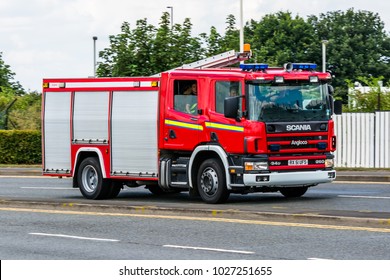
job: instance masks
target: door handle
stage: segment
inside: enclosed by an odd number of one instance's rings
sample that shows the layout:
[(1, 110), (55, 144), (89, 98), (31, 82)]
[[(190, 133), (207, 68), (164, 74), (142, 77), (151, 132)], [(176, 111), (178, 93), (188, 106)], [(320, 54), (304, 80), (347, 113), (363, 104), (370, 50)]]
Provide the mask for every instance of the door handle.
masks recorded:
[(198, 118), (192, 117), (189, 119), (193, 121), (198, 121)]
[(176, 139), (176, 135), (174, 131), (175, 130), (170, 129), (169, 132), (169, 138), (174, 139)]
[(218, 142), (219, 141), (218, 138), (217, 134), (215, 132), (211, 132), (210, 137), (210, 139), (214, 142)]

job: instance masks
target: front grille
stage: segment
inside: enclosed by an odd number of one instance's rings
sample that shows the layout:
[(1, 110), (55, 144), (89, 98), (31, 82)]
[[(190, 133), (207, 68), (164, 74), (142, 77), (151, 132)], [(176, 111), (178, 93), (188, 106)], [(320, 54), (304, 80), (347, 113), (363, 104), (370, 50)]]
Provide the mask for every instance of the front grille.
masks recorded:
[(323, 152), (328, 148), (327, 133), (316, 133), (309, 134), (311, 133), (301, 133), (298, 135), (290, 136), (292, 135), (274, 134), (268, 134), (267, 138), (267, 142), (268, 152), (272, 154), (281, 153), (294, 153), (298, 151), (301, 153), (306, 153)]
[(311, 134), (309, 133), (304, 133), (296, 134), (293, 136), (289, 135), (277, 134), (268, 135), (267, 139), (268, 151), (270, 153), (269, 162), (269, 168), (271, 171), (284, 172), (288, 171), (317, 170), (325, 168), (325, 161), (326, 157), (325, 153), (328, 147), (326, 139), (327, 135), (316, 132)]

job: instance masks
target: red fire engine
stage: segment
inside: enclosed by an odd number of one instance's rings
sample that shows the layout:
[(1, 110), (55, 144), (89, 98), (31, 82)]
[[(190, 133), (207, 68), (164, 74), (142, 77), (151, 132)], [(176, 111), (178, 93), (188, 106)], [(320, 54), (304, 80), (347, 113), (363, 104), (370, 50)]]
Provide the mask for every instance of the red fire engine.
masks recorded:
[(89, 199), (103, 199), (116, 197), (124, 185), (131, 187), (144, 186), (156, 194), (189, 190), (190, 195), (199, 195), (207, 203), (220, 203), (226, 201), (230, 193), (271, 192), (280, 191), (285, 197), (298, 197), (303, 195), (309, 187), (334, 180), (336, 176), (333, 166), (333, 152), (336, 147), (332, 114), (340, 112), (340, 104), (333, 101), (332, 88), (329, 84), (331, 77), (329, 73), (315, 72), (315, 64), (287, 63), (284, 68), (272, 68), (265, 64), (241, 64), (238, 69), (222, 67), (249, 58), (249, 52), (238, 54), (232, 51), (159, 74), (153, 77), (43, 79), (43, 175), (73, 177), (73, 186), (79, 188), (83, 196)]

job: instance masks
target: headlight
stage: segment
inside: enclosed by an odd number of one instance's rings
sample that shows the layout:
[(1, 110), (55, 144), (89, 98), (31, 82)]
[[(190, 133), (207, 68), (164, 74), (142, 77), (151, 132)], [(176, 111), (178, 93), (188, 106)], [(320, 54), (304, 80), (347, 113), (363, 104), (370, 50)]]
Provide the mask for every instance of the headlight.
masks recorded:
[(268, 170), (268, 162), (264, 162), (266, 161), (262, 162), (245, 162), (245, 171), (253, 171), (264, 170)]
[(325, 167), (328, 168), (333, 168), (334, 164), (334, 160), (332, 159), (325, 159)]

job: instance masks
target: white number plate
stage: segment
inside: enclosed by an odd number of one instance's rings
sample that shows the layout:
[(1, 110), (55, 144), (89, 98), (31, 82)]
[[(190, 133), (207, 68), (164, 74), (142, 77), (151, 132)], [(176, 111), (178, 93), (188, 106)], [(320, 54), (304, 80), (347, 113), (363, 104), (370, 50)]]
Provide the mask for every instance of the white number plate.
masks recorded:
[(295, 166), (308, 165), (308, 159), (299, 159), (297, 160), (288, 160), (288, 165), (291, 166)]

